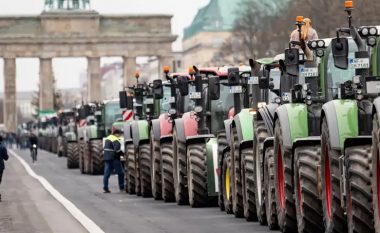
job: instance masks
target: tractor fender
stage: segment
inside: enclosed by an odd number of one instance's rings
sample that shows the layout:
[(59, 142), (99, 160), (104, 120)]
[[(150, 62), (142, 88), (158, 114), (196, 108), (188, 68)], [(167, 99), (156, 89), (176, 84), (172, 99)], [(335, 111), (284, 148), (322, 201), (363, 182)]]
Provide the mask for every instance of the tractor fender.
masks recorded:
[(248, 109), (243, 109), (242, 111), (235, 116), (233, 120), (233, 124), (236, 128), (239, 142), (246, 141), (253, 141), (253, 130), (254, 132), (253, 123), (253, 116), (249, 111)]
[(168, 135), (160, 137), (160, 143), (163, 144), (161, 143), (172, 142), (173, 140), (173, 135)]
[(94, 139), (98, 139), (98, 137), (97, 126), (95, 125), (90, 125), (85, 128), (85, 137), (86, 141), (92, 140)]
[(159, 118), (160, 128), (160, 134), (161, 138), (163, 136), (171, 135), (173, 132), (173, 127), (172, 123), (168, 117), (169, 116), (165, 113), (163, 114), (161, 114)]
[(207, 174), (208, 187), (207, 185), (208, 191), (208, 196), (216, 196), (219, 191), (219, 183), (218, 185), (219, 180), (218, 178), (219, 174), (218, 153), (217, 139), (214, 137), (210, 138), (209, 138), (206, 144), (207, 168)]
[(226, 139), (229, 144), (230, 141), (230, 137), (231, 125), (233, 121), (232, 119), (226, 119), (228, 120), (224, 120), (224, 124), (226, 135)]
[(77, 137), (75, 133), (73, 132), (67, 132), (63, 135), (66, 137), (68, 143), (69, 142), (75, 142), (77, 141)]
[(269, 137), (270, 136), (273, 136), (274, 122), (275, 110), (281, 105), (274, 103), (270, 103), (270, 104), (263, 107), (258, 110), (257, 115), (257, 120), (263, 120), (267, 128)]
[(190, 136), (186, 137), (186, 145), (194, 144), (199, 143), (203, 143), (211, 138), (215, 138), (216, 137), (212, 134), (202, 134), (200, 135)]
[(144, 120), (139, 120), (137, 121), (133, 121), (131, 125), (132, 133), (133, 144), (137, 147), (140, 145), (141, 141), (144, 141), (144, 143), (147, 139), (149, 142), (149, 125), (148, 121)]
[(153, 138), (154, 141), (159, 141), (161, 136), (160, 124), (160, 120), (159, 119), (155, 119), (151, 121), (152, 126)]
[(330, 144), (332, 149), (338, 150), (342, 150), (344, 146), (344, 142), (346, 138), (357, 137), (358, 135), (358, 109), (356, 100), (333, 100), (324, 104), (322, 107), (321, 121), (326, 118), (328, 126), (329, 132)]
[(178, 119), (175, 119), (175, 128), (176, 126), (178, 140), (185, 143), (187, 137), (194, 136), (198, 134), (198, 124), (195, 118), (196, 117), (191, 116), (190, 112), (188, 112), (183, 114), (182, 118)]
[(377, 113), (379, 118), (380, 116), (379, 117), (380, 111), (379, 113), (380, 109), (380, 97), (378, 97), (374, 100), (373, 105), (373, 109), (372, 114), (373, 114)]
[(299, 138), (294, 140), (292, 150), (292, 154), (294, 154), (296, 148), (302, 146), (311, 146), (320, 145), (321, 143), (321, 137), (319, 136), (309, 136), (311, 137)]

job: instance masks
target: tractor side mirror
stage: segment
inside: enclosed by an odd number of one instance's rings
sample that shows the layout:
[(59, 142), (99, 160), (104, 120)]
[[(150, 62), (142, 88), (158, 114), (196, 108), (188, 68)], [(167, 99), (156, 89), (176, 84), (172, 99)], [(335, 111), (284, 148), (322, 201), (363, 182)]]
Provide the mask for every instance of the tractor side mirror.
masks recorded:
[(333, 53), (334, 63), (335, 67), (342, 69), (347, 69), (348, 67), (348, 43), (348, 39), (346, 38), (334, 38), (331, 43), (332, 53)]
[(208, 79), (208, 83), (210, 99), (213, 100), (218, 100), (220, 97), (220, 88), (219, 77), (217, 76), (210, 76)]
[(265, 66), (264, 69), (263, 69), (259, 78), (259, 89), (268, 89), (269, 87), (270, 80), (269, 79), (269, 71)]
[(230, 86), (239, 85), (240, 81), (239, 70), (239, 68), (228, 68), (228, 83)]
[(120, 108), (127, 108), (127, 92), (125, 91), (120, 91), (119, 94), (119, 102)]
[(178, 78), (177, 76), (177, 86), (179, 90), (181, 96), (187, 96), (189, 94), (188, 79), (188, 78), (183, 76), (179, 76)]
[(162, 80), (158, 79), (153, 81), (153, 98), (156, 99), (162, 99), (163, 97), (163, 89)]
[(294, 76), (298, 76), (299, 72), (299, 50), (296, 48), (285, 49), (285, 65), (287, 74)]

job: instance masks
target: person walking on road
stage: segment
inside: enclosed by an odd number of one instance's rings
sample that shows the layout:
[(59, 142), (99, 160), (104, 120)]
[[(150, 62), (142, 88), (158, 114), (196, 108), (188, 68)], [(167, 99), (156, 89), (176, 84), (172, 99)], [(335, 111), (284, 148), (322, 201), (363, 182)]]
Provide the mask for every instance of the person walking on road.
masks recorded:
[[(0, 185), (2, 181), (3, 172), (5, 168), (5, 166), (4, 161), (8, 160), (9, 157), (7, 151), (6, 147), (3, 144), (3, 139), (1, 135), (0, 138)], [(1, 193), (0, 195), (0, 203), (1, 201)]]
[(120, 191), (123, 191), (125, 187), (124, 184), (124, 173), (120, 159), (120, 158), (123, 153), (121, 150), (121, 144), (119, 140), (119, 136), (122, 132), (118, 129), (114, 128), (112, 130), (112, 134), (107, 137), (105, 141), (104, 150), (104, 170), (103, 185), (103, 189), (104, 193), (110, 193), (109, 186), (109, 179), (114, 169), (118, 176), (118, 182)]

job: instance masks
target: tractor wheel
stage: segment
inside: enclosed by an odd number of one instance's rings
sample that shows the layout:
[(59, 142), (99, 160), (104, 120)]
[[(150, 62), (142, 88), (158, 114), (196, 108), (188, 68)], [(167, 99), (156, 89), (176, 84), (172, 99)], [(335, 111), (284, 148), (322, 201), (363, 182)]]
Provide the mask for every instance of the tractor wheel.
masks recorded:
[(376, 233), (380, 233), (380, 152), (379, 154), (380, 148), (379, 140), (380, 136), (380, 124), (379, 119), (377, 114), (375, 114), (374, 117), (373, 121), (372, 142), (372, 188), (373, 196), (372, 194), (373, 200), (374, 220)]
[(243, 196), (244, 216), (247, 221), (257, 221), (256, 208), (256, 201), (255, 194), (256, 186), (254, 176), (255, 170), (254, 172), (254, 167), (253, 148), (246, 148), (241, 150), (241, 170), (242, 184)]
[(153, 137), (153, 132), (151, 135), (151, 154), (152, 158), (151, 169), (151, 176), (152, 190), (152, 194), (155, 200), (161, 200), (162, 198), (162, 188), (161, 181), (162, 183), (161, 172), (161, 157), (160, 144), (159, 142), (154, 140)]
[(188, 166), (188, 171), (187, 175), (188, 179), (189, 199), (189, 203), (191, 207), (205, 207), (208, 202), (207, 168), (206, 149), (206, 143), (198, 143), (194, 144), (188, 146), (187, 151), (188, 158), (187, 162)]
[(90, 148), (89, 143), (85, 142), (84, 141), (83, 154), (83, 173), (85, 174), (89, 174), (91, 173), (90, 164), (91, 160), (90, 162)]
[(339, 158), (341, 155), (340, 151), (335, 150), (331, 148), (330, 144), (329, 131), (327, 121), (325, 117), (322, 122), (321, 141), (322, 158), (321, 165), (321, 170), (322, 200), (323, 216), (325, 228), (325, 233), (342, 232), (347, 232), (347, 219), (345, 215), (344, 211), (341, 206), (340, 179), (341, 176), (339, 168)]
[(283, 147), (283, 136), (281, 127), (279, 119), (275, 124), (274, 150), (275, 174), (276, 205), (277, 209), (279, 228), (285, 233), (290, 233), (297, 232), (297, 223), (296, 214), (295, 203), (293, 195), (293, 176), (292, 167), (293, 169), (292, 151)]
[(134, 145), (131, 143), (129, 143), (125, 145), (126, 157), (126, 165), (127, 171), (126, 176), (127, 188), (127, 192), (130, 194), (135, 194), (136, 192), (136, 167), (135, 152)]
[(161, 144), (161, 155), (162, 159), (161, 161), (162, 163), (161, 170), (162, 182), (161, 180), (162, 186), (162, 197), (165, 202), (173, 202), (177, 199), (175, 199), (175, 195), (173, 171), (173, 162), (174, 164), (173, 157), (174, 159), (173, 151), (173, 147), (172, 142), (165, 142)]
[(63, 138), (65, 137), (61, 136), (58, 136), (57, 141), (57, 146), (58, 150), (57, 153), (58, 157), (62, 157), (63, 155), (63, 150), (60, 148), (63, 148)]
[(152, 193), (151, 172), (151, 156), (150, 151), (151, 153), (150, 143), (146, 143), (139, 146), (139, 161), (140, 175), (141, 191), (141, 195), (144, 197), (152, 197)]
[(86, 173), (84, 171), (84, 160), (85, 146), (86, 144), (82, 141), (80, 141), (79, 144), (79, 167), (81, 174), (82, 174)]
[(263, 192), (265, 195), (263, 196), (266, 215), (266, 221), (270, 230), (278, 230), (279, 228), (278, 224), (277, 211), (275, 193), (275, 180), (274, 175), (275, 177), (274, 156), (274, 147), (268, 147), (265, 152), (264, 168), (263, 181)]
[(222, 191), (224, 187), (224, 183), (222, 178), (223, 170), (223, 166), (224, 156), (223, 151), (228, 145), (228, 143), (226, 137), (226, 133), (224, 132), (220, 132), (217, 137), (218, 147), (218, 153), (219, 177), (218, 175), (219, 183), (218, 181), (219, 186), (218, 199), (218, 204), (221, 211), (225, 211), (224, 200), (223, 193)]
[(320, 144), (315, 146), (309, 146), (299, 147), (295, 149), (294, 158), (294, 185), (295, 201), (298, 226), (298, 232), (305, 233), (315, 233), (324, 232), (322, 210), (322, 204), (319, 198), (318, 181), (319, 183), (318, 177), (316, 174), (317, 168), (320, 164)]
[(367, 233), (374, 232), (373, 219), (372, 197), (371, 176), (372, 163), (371, 158), (370, 145), (362, 145), (358, 146), (354, 146), (346, 148), (345, 153), (346, 157), (347, 179), (347, 210), (348, 232)]
[(188, 192), (187, 171), (187, 164), (186, 145), (182, 142), (179, 141), (176, 135), (176, 130), (174, 130), (173, 137), (173, 150), (175, 158), (174, 161), (174, 179), (175, 195), (176, 201), (178, 205), (187, 205), (189, 202)]
[(68, 143), (68, 141), (66, 137), (63, 137), (63, 151), (62, 155), (63, 157), (67, 157)]
[(139, 156), (140, 152), (139, 153), (139, 148), (135, 148), (135, 155), (134, 153), (135, 159), (135, 192), (137, 196), (142, 196), (141, 189), (141, 175), (140, 160)]
[(263, 171), (263, 145), (264, 141), (268, 136), (268, 132), (265, 123), (262, 121), (257, 121), (255, 125), (254, 137), (253, 139), (254, 163), (254, 167), (255, 175), (254, 173), (255, 190), (255, 194), (256, 212), (258, 220), (261, 225), (267, 225), (266, 210), (264, 199), (265, 201), (265, 196), (262, 195), (265, 194), (263, 187), (263, 180), (264, 178), (262, 173)]
[(103, 149), (102, 140), (91, 140), (90, 143), (91, 169), (91, 174), (96, 175), (100, 175), (104, 173), (104, 166), (103, 153)]
[(74, 169), (79, 167), (79, 157), (78, 159), (79, 154), (78, 147), (78, 143), (74, 142), (67, 144), (67, 168), (70, 169)]
[(221, 191), (223, 194), (223, 199), (225, 210), (227, 214), (231, 214), (233, 213), (232, 208), (232, 191), (231, 172), (231, 159), (230, 152), (227, 152), (224, 156), (223, 161), (222, 172), (222, 176), (223, 188)]
[(232, 144), (231, 152), (232, 172), (231, 176), (232, 184), (232, 200), (233, 212), (235, 216), (235, 217), (239, 218), (244, 217), (243, 195), (242, 184), (241, 174), (240, 141), (239, 143), (236, 127), (232, 129), (232, 133), (231, 137), (232, 141), (231, 146)]

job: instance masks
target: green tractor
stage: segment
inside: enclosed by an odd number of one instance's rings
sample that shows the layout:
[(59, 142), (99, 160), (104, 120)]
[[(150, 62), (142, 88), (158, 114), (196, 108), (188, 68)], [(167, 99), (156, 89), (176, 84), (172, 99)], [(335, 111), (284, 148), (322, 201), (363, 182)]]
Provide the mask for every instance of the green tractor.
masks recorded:
[(54, 153), (58, 152), (57, 151), (57, 141), (58, 131), (57, 124), (58, 126), (58, 121), (56, 113), (50, 112), (49, 113), (45, 113), (42, 115), (40, 114), (38, 121), (38, 129), (39, 145), (41, 149)]
[(249, 221), (257, 220), (262, 221), (262, 215), (261, 206), (257, 200), (262, 197), (257, 194), (257, 186), (255, 176), (255, 155), (253, 149), (255, 127), (254, 123), (258, 110), (267, 105), (268, 101), (277, 95), (273, 93), (278, 89), (281, 73), (278, 67), (278, 60), (271, 58), (264, 58), (256, 61), (250, 60), (251, 67), (246, 70), (240, 69), (240, 72), (229, 70), (228, 86), (232, 89), (242, 85), (243, 92), (233, 93), (233, 107), (229, 112), (228, 119), (224, 121), (224, 127), (218, 134), (219, 174), (219, 206), (228, 213), (232, 213), (237, 217), (244, 217)]
[(68, 146), (69, 142), (75, 142), (77, 141), (76, 134), (76, 126), (75, 128), (76, 115), (75, 111), (72, 109), (66, 109), (64, 110), (59, 112), (58, 115), (58, 157), (67, 157), (68, 150)]
[[(151, 85), (141, 84), (139, 83), (135, 86), (127, 88), (131, 91), (128, 97), (126, 91), (120, 92), (120, 108), (134, 109), (134, 120), (124, 124), (125, 155), (126, 159), (125, 163), (126, 171), (127, 193), (134, 194), (145, 197), (152, 197), (151, 169), (152, 165), (150, 138), (151, 121), (158, 117), (160, 106), (160, 99), (163, 96), (154, 96), (158, 93), (154, 93)], [(162, 80), (155, 80), (153, 85), (160, 85), (156, 83)], [(163, 95), (160, 92), (159, 95)]]
[(117, 122), (121, 119), (121, 110), (119, 106), (119, 99), (106, 101), (101, 104), (88, 104), (81, 107), (79, 111), (80, 124), (78, 130), (78, 134), (80, 146), (79, 167), (81, 172), (87, 174), (103, 174), (104, 170), (103, 153), (103, 146), (104, 140), (111, 132), (112, 127), (122, 127), (122, 123)]

